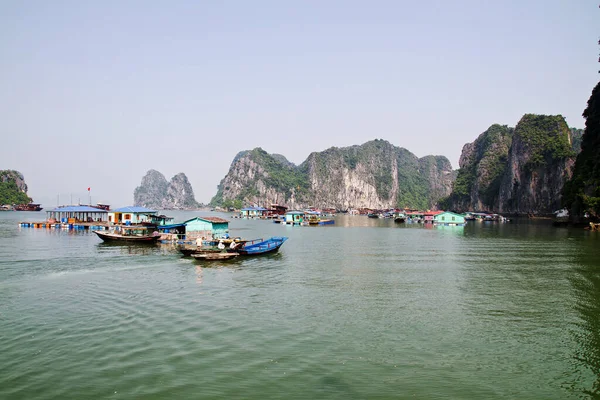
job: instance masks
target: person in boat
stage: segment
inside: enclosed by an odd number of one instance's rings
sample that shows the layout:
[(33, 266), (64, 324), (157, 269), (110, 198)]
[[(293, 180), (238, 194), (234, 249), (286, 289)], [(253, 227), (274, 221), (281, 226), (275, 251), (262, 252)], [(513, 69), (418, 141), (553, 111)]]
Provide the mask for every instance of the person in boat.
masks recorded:
[(237, 247), (237, 242), (236, 244), (235, 240), (232, 240), (229, 247), (233, 250), (234, 249)]
[(220, 240), (218, 246), (217, 245), (218, 249), (223, 250), (225, 249), (225, 246), (222, 240)]
[(202, 247), (202, 244), (203, 238), (199, 237), (196, 240), (196, 245), (198, 248)]

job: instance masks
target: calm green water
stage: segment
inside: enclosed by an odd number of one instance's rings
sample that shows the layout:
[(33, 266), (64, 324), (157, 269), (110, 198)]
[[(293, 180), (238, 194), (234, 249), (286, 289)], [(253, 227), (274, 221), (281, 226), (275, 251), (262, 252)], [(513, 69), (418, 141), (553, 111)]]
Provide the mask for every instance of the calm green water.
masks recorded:
[[(600, 398), (600, 235), (582, 230), (555, 229), (544, 223), (474, 223), (464, 228), (424, 228), (420, 226), (396, 226), (393, 221), (354, 216), (337, 217), (335, 227), (285, 227), (266, 221), (230, 220), (232, 234), (249, 238), (284, 234), (290, 238), (276, 255), (209, 264), (182, 258), (168, 246), (144, 247), (105, 245), (92, 233), (19, 228), (16, 221), (44, 219), (45, 213), (0, 212), (0, 399), (71, 399), (98, 398), (189, 399), (193, 398), (384, 399), (555, 399)], [(179, 220), (203, 213), (170, 213)]]

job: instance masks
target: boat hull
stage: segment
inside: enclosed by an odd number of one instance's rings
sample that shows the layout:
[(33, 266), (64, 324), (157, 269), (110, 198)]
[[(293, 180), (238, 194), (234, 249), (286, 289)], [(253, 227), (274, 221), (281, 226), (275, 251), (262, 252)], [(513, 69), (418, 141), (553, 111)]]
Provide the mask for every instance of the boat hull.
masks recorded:
[(254, 241), (248, 242), (244, 247), (235, 250), (242, 256), (249, 256), (267, 254), (277, 252), (281, 246), (288, 238), (286, 237), (273, 237), (266, 240), (259, 239)]
[(232, 259), (238, 256), (238, 253), (231, 252), (204, 252), (198, 253), (191, 254), (192, 257), (198, 260), (214, 261), (219, 260), (227, 260)]
[(139, 243), (156, 243), (160, 238), (160, 236), (147, 235), (143, 236), (126, 236), (112, 233), (97, 231), (92, 231), (105, 242), (116, 242)]

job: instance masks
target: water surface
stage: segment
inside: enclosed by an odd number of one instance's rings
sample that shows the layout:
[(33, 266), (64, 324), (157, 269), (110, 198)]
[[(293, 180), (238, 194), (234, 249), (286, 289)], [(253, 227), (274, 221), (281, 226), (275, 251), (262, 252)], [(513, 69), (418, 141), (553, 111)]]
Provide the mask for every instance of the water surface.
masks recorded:
[[(310, 227), (281, 226), (267, 221), (230, 219), (231, 234), (248, 238), (284, 235), (290, 238), (276, 255), (208, 263), (180, 257), (171, 246), (127, 246), (103, 244), (93, 233), (19, 228), (18, 220), (43, 220), (45, 213), (5, 212), (0, 213), (0, 398), (18, 399), (143, 398), (248, 398), (365, 399), (369, 398), (478, 399), (553, 399), (600, 398), (600, 235), (592, 232), (553, 228), (546, 222), (472, 223), (463, 228), (426, 228), (421, 225), (399, 225), (390, 220), (375, 220), (360, 216), (338, 216), (334, 226)], [(178, 220), (211, 213), (171, 212)]]

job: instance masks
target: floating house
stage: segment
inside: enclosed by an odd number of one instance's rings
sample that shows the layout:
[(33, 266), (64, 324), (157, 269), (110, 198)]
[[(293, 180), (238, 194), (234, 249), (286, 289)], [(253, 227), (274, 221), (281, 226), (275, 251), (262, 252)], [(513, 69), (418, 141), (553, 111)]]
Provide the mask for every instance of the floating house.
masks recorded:
[(260, 218), (264, 217), (264, 216), (268, 210), (262, 207), (247, 207), (240, 210), (240, 218), (246, 218), (250, 219), (255, 218)]
[(225, 219), (217, 217), (197, 217), (192, 219), (191, 219), (184, 222), (186, 239), (194, 239), (198, 237), (213, 238), (218, 238), (227, 237), (229, 233), (229, 226), (228, 228), (229, 221)]
[(271, 209), (267, 212), (271, 215), (284, 215), (287, 211), (288, 207), (276, 204), (272, 204), (271, 207)]
[(305, 221), (306, 215), (304, 211), (294, 210), (286, 212), (284, 221), (282, 222), (283, 224), (296, 225), (302, 225)]
[(424, 223), (434, 223), (435, 221), (435, 217), (443, 212), (441, 211), (428, 211), (423, 213), (423, 219)]
[(78, 205), (76, 206), (61, 206), (46, 212), (48, 221), (69, 224), (80, 222), (106, 222), (108, 211), (89, 206)]
[(129, 206), (116, 209), (108, 212), (108, 222), (116, 224), (133, 224), (150, 223), (154, 223), (153, 218), (157, 213), (157, 211), (141, 207)]
[(438, 225), (455, 226), (464, 226), (466, 222), (464, 215), (454, 213), (452, 212), (446, 211), (438, 214), (434, 216), (434, 224)]

